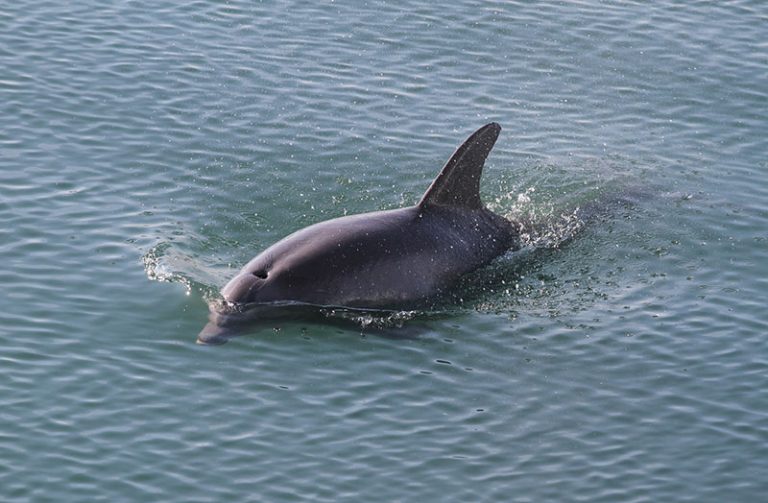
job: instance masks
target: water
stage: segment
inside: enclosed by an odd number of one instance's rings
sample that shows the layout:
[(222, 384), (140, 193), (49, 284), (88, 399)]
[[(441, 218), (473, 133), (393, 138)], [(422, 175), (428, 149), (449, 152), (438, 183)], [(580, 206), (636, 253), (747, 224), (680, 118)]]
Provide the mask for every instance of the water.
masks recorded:
[[(768, 490), (768, 319), (764, 307), (768, 285), (768, 87), (767, 9), (763, 2), (619, 4), (453, 2), (439, 7), (420, 2), (307, 4), (298, 2), (21, 2), (0, 7), (0, 370), (0, 495), (3, 501), (676, 501), (761, 501)], [(622, 199), (566, 242), (540, 242), (461, 282), (456, 301), (441, 312), (404, 316), (402, 337), (353, 324), (294, 322), (265, 327), (216, 348), (194, 344), (216, 290), (257, 251), (297, 228), (338, 215), (398, 207), (416, 201), (452, 151), (472, 130), (493, 119), (505, 127), (487, 165), (482, 196), (497, 212), (556, 218), (596, 202)]]

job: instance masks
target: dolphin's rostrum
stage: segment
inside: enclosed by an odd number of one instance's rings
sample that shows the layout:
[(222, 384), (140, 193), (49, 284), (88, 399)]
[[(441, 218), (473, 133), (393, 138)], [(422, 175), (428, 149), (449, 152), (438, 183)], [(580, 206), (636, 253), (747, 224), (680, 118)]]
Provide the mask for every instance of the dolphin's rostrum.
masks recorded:
[[(249, 262), (220, 292), (228, 306), (239, 306), (241, 311), (252, 306), (291, 304), (377, 309), (396, 309), (416, 306), (441, 293), (460, 277), (485, 265), (508, 250), (519, 248), (518, 225), (488, 210), (482, 203), (478, 192), (484, 163), (501, 130), (497, 123), (489, 123), (473, 133), (454, 153), (417, 204), (406, 208), (347, 216), (318, 223), (297, 231), (269, 247)], [(210, 325), (222, 324), (220, 314), (212, 311), (211, 322), (197, 339), (201, 342), (213, 342), (220, 332)]]

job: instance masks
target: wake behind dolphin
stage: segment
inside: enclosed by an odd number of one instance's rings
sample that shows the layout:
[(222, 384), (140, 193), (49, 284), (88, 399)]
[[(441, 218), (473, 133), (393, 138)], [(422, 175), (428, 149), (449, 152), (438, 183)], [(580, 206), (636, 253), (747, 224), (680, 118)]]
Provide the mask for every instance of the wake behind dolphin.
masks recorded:
[(413, 308), (445, 292), (461, 277), (478, 269), (509, 250), (520, 248), (520, 228), (518, 224), (488, 210), (479, 195), (480, 181), (485, 161), (502, 130), (498, 124), (490, 123), (475, 131), (453, 154), (417, 204), (406, 208), (347, 216), (318, 223), (297, 231), (269, 247), (254, 258), (220, 290), (225, 304), (211, 307), (210, 322), (197, 337), (199, 343), (221, 343), (234, 326), (261, 313), (278, 313), (309, 306), (333, 306), (352, 309), (383, 310)]

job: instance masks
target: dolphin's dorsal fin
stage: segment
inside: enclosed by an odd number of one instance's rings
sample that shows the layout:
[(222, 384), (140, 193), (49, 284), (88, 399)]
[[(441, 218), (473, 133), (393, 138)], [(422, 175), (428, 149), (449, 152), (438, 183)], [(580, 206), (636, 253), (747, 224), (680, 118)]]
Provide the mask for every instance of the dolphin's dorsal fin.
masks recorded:
[(496, 123), (489, 123), (476, 131), (458, 148), (429, 187), (418, 204), (421, 209), (431, 205), (453, 206), (471, 209), (479, 209), (483, 207), (479, 193), (481, 176), (484, 163), (496, 140), (501, 130), (501, 126)]

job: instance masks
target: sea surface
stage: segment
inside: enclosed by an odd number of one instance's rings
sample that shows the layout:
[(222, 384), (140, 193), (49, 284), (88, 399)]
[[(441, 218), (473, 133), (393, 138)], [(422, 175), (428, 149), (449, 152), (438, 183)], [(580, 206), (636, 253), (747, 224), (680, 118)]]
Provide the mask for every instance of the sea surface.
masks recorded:
[[(4, 502), (290, 501), (421, 502), (759, 502), (768, 498), (768, 6), (764, 1), (704, 2), (430, 2), (156, 1), (20, 1), (0, 5), (0, 500)], [(194, 343), (220, 287), (258, 251), (300, 227), (341, 215), (399, 207), (415, 203), (455, 148), (475, 129), (493, 120), (505, 128), (486, 165), (481, 194), (490, 208), (511, 218), (530, 218), (547, 224), (519, 252), (507, 254), (459, 284), (453, 300), (435, 310), (398, 313), (384, 320), (328, 313), (328, 320), (289, 320), (254, 328), (218, 347)]]

